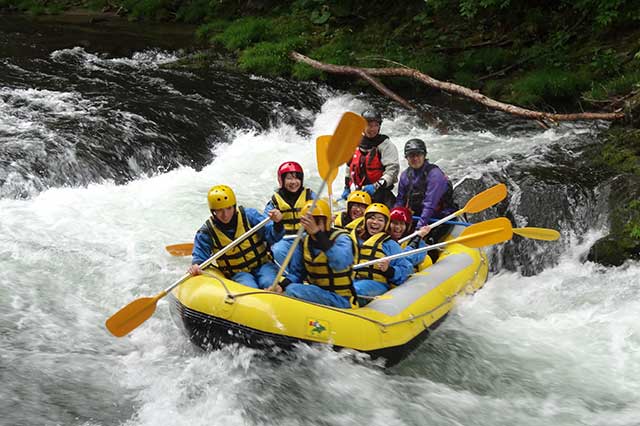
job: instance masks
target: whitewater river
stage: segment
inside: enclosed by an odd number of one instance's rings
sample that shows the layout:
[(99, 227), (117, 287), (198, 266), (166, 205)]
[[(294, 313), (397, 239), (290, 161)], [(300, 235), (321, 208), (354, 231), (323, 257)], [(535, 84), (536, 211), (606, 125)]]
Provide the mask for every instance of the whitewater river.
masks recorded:
[[(359, 112), (370, 106), (381, 107), (386, 116), (382, 128), (400, 150), (407, 139), (419, 136), (427, 141), (430, 159), (445, 169), (454, 181), (498, 173), (513, 162), (527, 162), (559, 144), (578, 144), (595, 131), (587, 125), (570, 125), (550, 130), (487, 111), (460, 111), (441, 105), (452, 131), (440, 136), (415, 117), (372, 95), (346, 93), (323, 86), (208, 71), (167, 70), (160, 67), (184, 54), (176, 50), (141, 49), (119, 57), (71, 44), (46, 48), (16, 30), (0, 32), (0, 46), (6, 54), (0, 59), (0, 424), (5, 425), (364, 425), (640, 425), (640, 264), (632, 263), (609, 269), (583, 260), (590, 245), (605, 232), (601, 224), (583, 227), (554, 224), (564, 236), (562, 246), (560, 257), (532, 275), (496, 267), (482, 291), (462, 299), (442, 326), (405, 361), (387, 369), (361, 355), (301, 345), (283, 362), (274, 362), (259, 351), (234, 346), (206, 354), (194, 348), (173, 324), (164, 299), (152, 317), (126, 338), (113, 338), (104, 327), (104, 320), (135, 298), (154, 295), (183, 275), (191, 259), (170, 257), (163, 246), (188, 241), (207, 216), (206, 192), (213, 184), (233, 185), (241, 204), (262, 209), (276, 185), (275, 169), (283, 160), (298, 160), (305, 169), (306, 184), (316, 189), (320, 182), (315, 164), (315, 136), (332, 132), (344, 110)], [(539, 245), (530, 262), (545, 254), (545, 246)], [(334, 183), (334, 192), (341, 193), (342, 171)], [(520, 217), (520, 226), (543, 226)], [(509, 202), (516, 204), (522, 195), (514, 191)], [(500, 264), (500, 252), (491, 257)]]

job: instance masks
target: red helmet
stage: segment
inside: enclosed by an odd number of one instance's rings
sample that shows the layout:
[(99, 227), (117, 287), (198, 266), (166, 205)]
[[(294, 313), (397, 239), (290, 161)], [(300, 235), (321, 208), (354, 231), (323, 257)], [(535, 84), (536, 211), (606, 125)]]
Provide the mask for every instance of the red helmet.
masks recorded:
[(288, 161), (281, 164), (278, 168), (277, 174), (278, 178), (279, 187), (283, 187), (283, 175), (287, 173), (296, 173), (303, 183), (304, 175), (303, 170), (300, 164), (292, 161)]
[(410, 225), (412, 222), (412, 214), (411, 210), (405, 207), (394, 207), (390, 213), (390, 221), (402, 221)]

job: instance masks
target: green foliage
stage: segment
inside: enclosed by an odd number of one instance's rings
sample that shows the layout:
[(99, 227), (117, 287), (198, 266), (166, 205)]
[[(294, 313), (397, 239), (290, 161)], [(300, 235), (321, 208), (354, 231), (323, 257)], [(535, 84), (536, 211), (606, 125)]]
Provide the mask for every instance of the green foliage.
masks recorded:
[(264, 42), (258, 43), (244, 50), (241, 54), (239, 60), (239, 64), (240, 68), (246, 71), (269, 76), (280, 76), (290, 74), (292, 62), (288, 57), (289, 52), (299, 47), (304, 41), (300, 38), (292, 38), (283, 41), (275, 42)]
[(207, 40), (212, 41), (217, 34), (221, 33), (229, 26), (229, 22), (221, 20), (213, 20), (199, 26), (196, 30), (196, 37), (200, 40)]
[(463, 17), (472, 18), (477, 15), (480, 9), (504, 9), (510, 6), (510, 0), (460, 0), (459, 5), (459, 9), (460, 13)]
[(605, 100), (615, 96), (622, 95), (638, 89), (640, 86), (640, 70), (626, 73), (615, 78), (604, 82), (597, 81), (592, 82), (592, 88), (583, 94), (584, 98), (598, 100)]
[(589, 86), (590, 80), (589, 76), (582, 73), (574, 72), (558, 69), (544, 69), (532, 71), (513, 83), (512, 88), (511, 98), (514, 102), (522, 105), (533, 106), (541, 105), (545, 103), (563, 102), (575, 100), (584, 89)]
[(171, 14), (170, 10), (173, 3), (171, 0), (122, 0), (122, 5), (128, 10), (130, 18), (137, 19), (145, 18), (159, 20), (167, 19)]
[(436, 54), (429, 52), (426, 53), (412, 54), (404, 61), (399, 61), (401, 62), (409, 67), (414, 68), (437, 79), (444, 79), (448, 78), (448, 70), (449, 72), (447, 57), (442, 54)]
[(211, 13), (210, 0), (192, 0), (190, 1), (180, 2), (176, 12), (176, 20), (188, 23), (196, 23), (201, 22), (207, 18)]
[(608, 76), (617, 74), (621, 71), (623, 63), (622, 59), (613, 48), (603, 48), (597, 47), (594, 51), (591, 61), (590, 66), (593, 72), (597, 76)]
[(86, 3), (87, 7), (92, 10), (97, 11), (101, 10), (108, 6), (110, 1), (106, 0), (87, 0)]
[(492, 47), (483, 49), (464, 52), (457, 58), (457, 66), (471, 72), (480, 73), (484, 73), (498, 70), (505, 67), (514, 61), (513, 53), (506, 49)]
[(606, 164), (613, 168), (620, 173), (630, 173), (640, 175), (640, 130), (623, 130), (611, 131), (606, 146), (604, 147), (602, 157)]
[(58, 1), (36, 0), (0, 0), (0, 10), (5, 8), (18, 10), (35, 16), (47, 14), (49, 15), (58, 14), (69, 8), (72, 4), (66, 0)]
[(632, 239), (636, 240), (636, 245), (640, 240), (640, 200), (632, 200), (626, 207), (627, 212), (630, 216), (630, 220), (624, 225), (624, 230)]
[(233, 22), (225, 29), (223, 33), (214, 37), (215, 41), (221, 42), (227, 49), (232, 50), (247, 48), (251, 44), (267, 40), (272, 36), (270, 28), (270, 20), (266, 18), (256, 17), (246, 17)]

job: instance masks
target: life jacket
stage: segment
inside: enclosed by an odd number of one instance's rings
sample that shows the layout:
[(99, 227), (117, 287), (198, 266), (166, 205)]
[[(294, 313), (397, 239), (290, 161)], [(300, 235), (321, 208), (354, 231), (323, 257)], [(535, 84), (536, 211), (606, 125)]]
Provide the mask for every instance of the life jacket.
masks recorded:
[[(309, 282), (322, 288), (348, 298), (353, 306), (357, 299), (355, 289), (353, 286), (353, 269), (351, 264), (346, 270), (335, 271), (329, 266), (329, 262), (325, 252), (321, 250), (318, 255), (313, 255), (310, 245), (310, 236), (306, 235), (303, 244), (303, 259)], [(328, 239), (333, 243), (341, 235), (349, 235), (346, 231), (338, 229), (333, 229)], [(352, 241), (352, 249), (355, 254), (358, 251)]]
[(341, 212), (338, 216), (337, 214), (334, 224), (335, 227), (349, 231), (353, 229), (363, 220), (362, 217), (351, 220), (346, 212)]
[[(380, 232), (370, 237), (358, 247), (357, 258), (357, 264), (380, 258), (386, 257), (382, 247), (383, 243), (391, 238), (386, 232)], [(366, 279), (378, 281), (390, 285), (390, 284), (386, 276), (378, 269), (374, 268), (374, 264), (365, 268), (356, 270), (356, 279)], [(357, 229), (354, 229), (351, 234), (353, 240), (357, 242)]]
[[(216, 260), (218, 267), (228, 279), (239, 272), (250, 272), (270, 260), (266, 243), (262, 237), (256, 232), (228, 251)], [(212, 239), (212, 255), (221, 250), (250, 229), (251, 227), (243, 207), (238, 207), (236, 213), (238, 217), (233, 241), (216, 226), (211, 216), (206, 223), (208, 232)]]
[(385, 170), (381, 160), (381, 154), (377, 147), (381, 143), (388, 137), (382, 135), (379, 142), (367, 152), (363, 152), (358, 148), (351, 159), (349, 165), (349, 175), (352, 183), (359, 189), (368, 184), (372, 184), (378, 181), (383, 175)]
[(293, 207), (277, 192), (273, 195), (271, 200), (275, 208), (279, 210), (282, 214), (282, 219), (281, 223), (283, 223), (286, 235), (291, 235), (296, 234), (300, 226), (300, 212), (308, 200), (312, 200), (310, 188), (305, 188), (300, 194)]
[[(410, 208), (413, 214), (418, 216), (422, 213), (425, 194), (428, 184), (427, 178), (430, 171), (435, 168), (441, 169), (436, 165), (431, 163), (427, 163), (425, 168), (418, 177), (418, 182), (413, 184), (414, 180), (412, 176), (416, 173), (414, 169), (409, 169), (408, 174), (411, 173), (408, 177), (411, 185), (407, 192), (406, 207)], [(447, 208), (457, 209), (453, 196), (453, 186), (450, 180), (447, 178), (448, 189), (442, 197), (435, 209), (434, 213), (438, 213)]]

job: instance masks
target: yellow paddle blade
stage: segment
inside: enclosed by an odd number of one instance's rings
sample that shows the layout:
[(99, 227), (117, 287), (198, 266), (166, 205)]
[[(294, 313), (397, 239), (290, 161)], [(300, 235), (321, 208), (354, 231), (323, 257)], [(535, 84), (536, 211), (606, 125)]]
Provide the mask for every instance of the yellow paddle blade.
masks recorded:
[(461, 212), (474, 213), (482, 211), (496, 204), (506, 198), (507, 192), (506, 184), (500, 183), (476, 195), (468, 201), (464, 208), (460, 210)]
[(183, 243), (179, 244), (175, 244), (166, 246), (165, 249), (173, 256), (191, 256), (193, 249), (193, 243)]
[(121, 337), (127, 334), (144, 322), (154, 313), (156, 306), (157, 300), (163, 296), (164, 292), (152, 297), (145, 297), (137, 299), (127, 305), (111, 316), (105, 323), (107, 329), (116, 337)]
[(331, 169), (329, 163), (328, 153), (327, 149), (331, 141), (332, 135), (321, 135), (316, 140), (316, 153), (318, 172), (321, 177), (326, 177), (327, 184), (330, 189), (332, 184), (338, 172), (338, 168)]
[(511, 223), (507, 218), (502, 217), (474, 224), (466, 228), (459, 237), (449, 241), (449, 243), (455, 242), (459, 242), (471, 248), (477, 248), (502, 242), (512, 239), (513, 231)]
[[(345, 163), (352, 158), (353, 154), (361, 139), (367, 124), (366, 120), (361, 116), (352, 112), (345, 112), (342, 116), (335, 130), (327, 147), (327, 157), (330, 171)], [(329, 174), (322, 176), (324, 180), (328, 180)]]
[(560, 233), (556, 230), (545, 228), (525, 227), (523, 228), (514, 228), (513, 231), (514, 233), (523, 237), (540, 240), (553, 241), (560, 239)]

